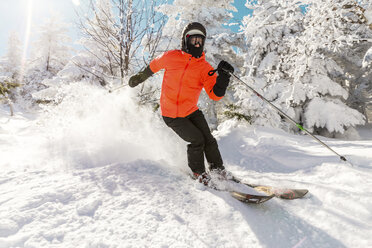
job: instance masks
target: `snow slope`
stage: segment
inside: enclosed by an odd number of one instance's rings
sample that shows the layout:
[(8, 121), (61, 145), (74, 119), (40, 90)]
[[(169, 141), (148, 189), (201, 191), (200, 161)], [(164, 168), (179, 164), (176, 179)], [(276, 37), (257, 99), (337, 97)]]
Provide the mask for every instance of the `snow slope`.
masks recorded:
[(15, 117), (9, 118), (4, 107), (0, 111), (0, 247), (280, 247), (372, 247), (372, 140), (349, 141), (320, 138), (352, 162), (354, 166), (342, 162), (334, 155), (307, 136), (292, 135), (280, 130), (238, 125), (234, 121), (227, 122), (214, 133), (218, 140), (226, 167), (236, 175), (247, 182), (260, 183), (283, 187), (307, 188), (311, 191), (304, 199), (287, 201), (275, 198), (261, 205), (246, 205), (234, 199), (225, 192), (219, 192), (201, 187), (187, 177), (185, 146), (149, 109), (135, 107), (133, 91), (124, 91), (110, 95), (91, 87), (70, 85), (72, 94), (51, 112), (37, 115), (17, 112)]

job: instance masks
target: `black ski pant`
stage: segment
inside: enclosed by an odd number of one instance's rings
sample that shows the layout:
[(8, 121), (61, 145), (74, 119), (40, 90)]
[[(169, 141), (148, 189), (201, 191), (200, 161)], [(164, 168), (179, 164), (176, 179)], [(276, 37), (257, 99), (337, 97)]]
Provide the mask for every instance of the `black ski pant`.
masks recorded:
[(182, 139), (189, 143), (187, 146), (187, 150), (188, 164), (192, 171), (199, 174), (205, 172), (204, 157), (204, 153), (211, 170), (216, 169), (224, 169), (223, 163), (216, 139), (212, 135), (206, 120), (203, 114), (200, 110), (196, 110), (196, 111), (189, 115), (185, 117), (172, 118), (163, 116), (166, 125), (176, 132)]

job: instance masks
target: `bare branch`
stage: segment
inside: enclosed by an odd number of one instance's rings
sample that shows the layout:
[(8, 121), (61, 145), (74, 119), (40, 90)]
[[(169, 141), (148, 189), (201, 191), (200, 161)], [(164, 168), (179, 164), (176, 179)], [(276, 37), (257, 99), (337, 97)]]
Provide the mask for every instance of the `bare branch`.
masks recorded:
[[(79, 25), (81, 30), (85, 35), (98, 49), (94, 47), (85, 46), (85, 50), (99, 62), (100, 66), (113, 76), (118, 76), (123, 80), (129, 73), (130, 70), (137, 70), (145, 65), (154, 57), (161, 38), (162, 29), (165, 23), (165, 18), (160, 14), (156, 12), (156, 5), (167, 0), (154, 1), (146, 0), (141, 1), (125, 0), (116, 0), (106, 1), (107, 5), (99, 5), (95, 0), (90, 0), (88, 7), (89, 15), (77, 13), (80, 18)], [(90, 68), (85, 68), (87, 72)]]

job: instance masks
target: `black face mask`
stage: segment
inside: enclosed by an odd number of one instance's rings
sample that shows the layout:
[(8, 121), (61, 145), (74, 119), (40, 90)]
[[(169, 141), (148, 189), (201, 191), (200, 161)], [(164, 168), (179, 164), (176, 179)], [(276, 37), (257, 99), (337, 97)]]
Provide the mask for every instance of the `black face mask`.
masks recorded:
[(194, 45), (190, 44), (190, 42), (187, 42), (187, 53), (191, 54), (193, 57), (198, 58), (202, 56), (203, 50), (203, 45), (205, 44), (200, 44), (199, 42), (199, 47), (195, 47)]
[(198, 47), (192, 46), (194, 45), (189, 44), (188, 47), (188, 51), (190, 52), (187, 52), (193, 56), (193, 57), (197, 58), (201, 57), (203, 52), (203, 48), (202, 46)]

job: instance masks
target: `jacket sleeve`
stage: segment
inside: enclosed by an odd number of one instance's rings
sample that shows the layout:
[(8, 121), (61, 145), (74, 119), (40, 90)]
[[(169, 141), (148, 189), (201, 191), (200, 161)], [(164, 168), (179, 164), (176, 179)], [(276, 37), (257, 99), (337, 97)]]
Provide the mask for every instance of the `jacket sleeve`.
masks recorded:
[(218, 96), (214, 93), (213, 89), (216, 82), (217, 77), (216, 72), (213, 76), (209, 76), (208, 73), (210, 70), (214, 70), (214, 69), (208, 62), (204, 69), (203, 69), (201, 77), (202, 79), (202, 83), (206, 92), (211, 99), (217, 101), (218, 101), (224, 97), (222, 96)]
[(150, 62), (150, 65), (149, 65), (152, 72), (155, 73), (162, 69), (165, 69), (166, 65), (166, 60), (168, 53), (169, 55), (169, 50), (168, 52), (165, 52), (158, 56)]

